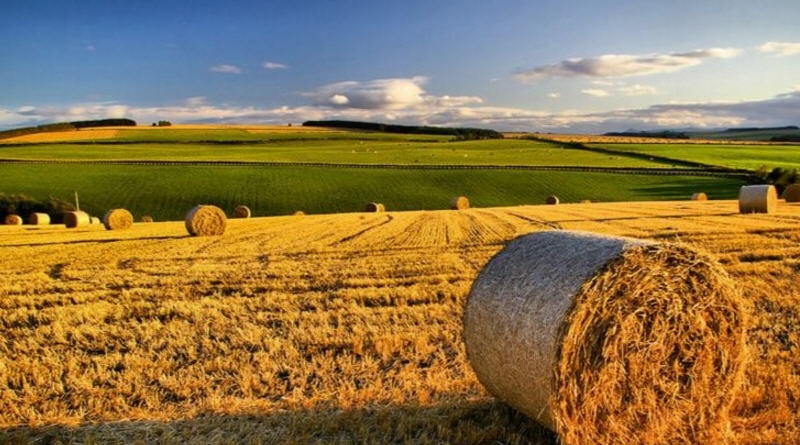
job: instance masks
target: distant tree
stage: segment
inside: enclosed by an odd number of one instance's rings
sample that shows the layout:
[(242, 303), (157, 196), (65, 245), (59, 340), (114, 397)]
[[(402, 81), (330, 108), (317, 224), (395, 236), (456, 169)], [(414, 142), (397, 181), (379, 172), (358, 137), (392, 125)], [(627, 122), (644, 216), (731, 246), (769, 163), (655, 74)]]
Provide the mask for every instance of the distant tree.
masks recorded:
[(151, 125), (151, 126), (156, 127), (157, 125), (157, 123), (153, 122)]
[(165, 126), (170, 126), (172, 125), (170, 121), (163, 120), (159, 120), (158, 122), (158, 126), (160, 127)]

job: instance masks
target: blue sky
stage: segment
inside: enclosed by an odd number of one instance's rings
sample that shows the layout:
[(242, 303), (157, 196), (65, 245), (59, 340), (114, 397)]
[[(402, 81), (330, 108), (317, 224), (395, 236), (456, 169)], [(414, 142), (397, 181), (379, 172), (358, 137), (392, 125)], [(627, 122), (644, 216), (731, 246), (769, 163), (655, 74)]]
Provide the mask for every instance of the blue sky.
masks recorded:
[(342, 118), (447, 125), (468, 125), (532, 131), (600, 131), (645, 128), (800, 124), (800, 3), (793, 1), (495, 1), (192, 2), (98, 1), (16, 2), (4, 5), (0, 21), (0, 127), (63, 120), (126, 116), (145, 122), (162, 118), (180, 122), (215, 122), (282, 123), (323, 118)]

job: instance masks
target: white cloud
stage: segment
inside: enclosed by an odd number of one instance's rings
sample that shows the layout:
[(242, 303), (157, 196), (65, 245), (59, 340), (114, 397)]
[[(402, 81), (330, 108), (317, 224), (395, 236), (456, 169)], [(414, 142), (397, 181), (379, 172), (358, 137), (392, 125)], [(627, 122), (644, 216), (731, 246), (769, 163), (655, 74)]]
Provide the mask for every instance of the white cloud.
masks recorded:
[(547, 96), (548, 98), (555, 99), (559, 98), (561, 95), (560, 93), (556, 92), (550, 92), (552, 93), (548, 93)]
[(593, 80), (590, 82), (594, 85), (605, 86), (612, 86), (616, 83), (612, 81), (602, 80)]
[(189, 107), (198, 107), (203, 106), (207, 104), (207, 100), (206, 97), (202, 96), (194, 96), (196, 97), (191, 97), (187, 98), (184, 100), (184, 104)]
[(543, 78), (554, 77), (572, 77), (583, 76), (599, 78), (633, 76), (670, 72), (701, 64), (704, 59), (715, 58), (731, 58), (740, 54), (742, 50), (734, 48), (709, 48), (680, 53), (638, 55), (610, 54), (587, 58), (571, 58), (558, 63), (520, 71), (514, 74), (514, 78), (521, 82), (532, 82)]
[(767, 53), (775, 53), (775, 55), (780, 57), (792, 55), (800, 53), (800, 42), (782, 42), (770, 41), (765, 43), (758, 47), (759, 51)]
[(94, 45), (87, 45), (85, 48), (87, 51), (92, 52), (96, 49)]
[(242, 72), (241, 68), (234, 65), (226, 64), (221, 64), (210, 67), (211, 72), (225, 73), (234, 74), (239, 74)]
[(349, 81), (339, 82), (322, 86), (312, 92), (304, 94), (317, 105), (335, 107), (343, 107), (365, 109), (401, 109), (423, 104), (425, 100), (423, 86), (427, 79), (421, 76), (410, 78), (401, 78), (379, 79), (367, 81)]
[(582, 89), (581, 93), (592, 96), (597, 97), (606, 97), (611, 95), (608, 91), (601, 89)]
[(653, 95), (658, 93), (658, 91), (655, 87), (651, 86), (638, 84), (628, 86), (620, 87), (617, 90), (627, 96), (632, 96)]
[(271, 70), (288, 69), (289, 67), (287, 64), (269, 61), (267, 61), (262, 63), (262, 66), (264, 69)]

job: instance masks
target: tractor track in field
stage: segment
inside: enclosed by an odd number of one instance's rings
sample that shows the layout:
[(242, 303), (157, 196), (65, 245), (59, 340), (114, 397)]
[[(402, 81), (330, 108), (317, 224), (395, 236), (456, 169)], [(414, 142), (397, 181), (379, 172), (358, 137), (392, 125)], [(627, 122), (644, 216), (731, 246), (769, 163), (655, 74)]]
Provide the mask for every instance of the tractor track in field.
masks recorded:
[(354, 163), (296, 162), (260, 161), (215, 161), (147, 160), (74, 160), (52, 159), (24, 159), (0, 158), (0, 164), (10, 165), (16, 164), (59, 165), (115, 165), (138, 166), (187, 166), (278, 167), (303, 167), (336, 168), (419, 170), (488, 170), (531, 171), (555, 171), (646, 175), (726, 177), (749, 179), (754, 176), (749, 170), (713, 168), (664, 168), (618, 167), (560, 166), (513, 165), (501, 164), (470, 165), (456, 164), (376, 164)]

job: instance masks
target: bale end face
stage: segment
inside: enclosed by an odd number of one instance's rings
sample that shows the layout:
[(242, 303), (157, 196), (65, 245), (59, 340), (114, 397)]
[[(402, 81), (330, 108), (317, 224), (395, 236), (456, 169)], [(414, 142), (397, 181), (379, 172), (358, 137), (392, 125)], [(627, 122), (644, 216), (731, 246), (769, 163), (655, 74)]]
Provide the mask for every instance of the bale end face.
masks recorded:
[(470, 208), (470, 202), (468, 198), (464, 196), (457, 196), (452, 199), (450, 203), (450, 208), (453, 210), (462, 210)]
[(22, 218), (18, 215), (14, 214), (10, 214), (6, 216), (4, 221), (5, 225), (20, 225), (24, 224)]
[(67, 228), (76, 228), (80, 227), (87, 226), (92, 222), (92, 218), (85, 212), (81, 211), (71, 211), (65, 213), (63, 219), (64, 223)]
[(690, 199), (694, 201), (707, 201), (708, 199), (707, 194), (703, 192), (696, 192), (691, 195)]
[(745, 328), (744, 311), (731, 280), (714, 260), (686, 248), (581, 232), (557, 231), (535, 233), (515, 240), (488, 263), (472, 287), (465, 312), (464, 333), (468, 358), (478, 377), (491, 393), (560, 434), (564, 444), (618, 444), (623, 436), (631, 443), (706, 443), (724, 434), (729, 424), (727, 412), (740, 379), (744, 358)]
[(791, 184), (784, 190), (783, 197), (787, 203), (795, 203), (800, 202), (800, 184)]
[(369, 202), (365, 207), (365, 212), (372, 213), (377, 213), (384, 212), (385, 210), (385, 206), (381, 203), (373, 202)]
[(556, 205), (560, 203), (560, 201), (558, 197), (554, 195), (551, 195), (546, 198), (545, 203), (549, 205)]
[(105, 214), (102, 220), (103, 224), (107, 230), (124, 230), (130, 228), (133, 224), (134, 217), (127, 209), (112, 209)]
[(227, 224), (227, 218), (223, 210), (218, 207), (211, 205), (198, 205), (188, 212), (185, 219), (185, 225), (189, 234), (193, 236), (218, 236), (224, 234)]
[(250, 208), (244, 205), (238, 205), (234, 210), (234, 217), (237, 218), (250, 218), (251, 216), (251, 212)]
[(45, 213), (32, 213), (27, 220), (30, 225), (49, 225), (51, 221), (49, 214)]
[(778, 199), (777, 192), (773, 185), (758, 185), (742, 186), (739, 195), (739, 207), (740, 213), (746, 214), (751, 213), (772, 213), (776, 212)]

